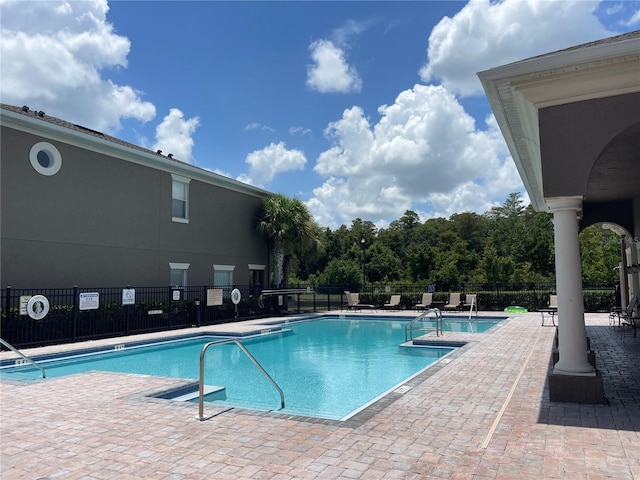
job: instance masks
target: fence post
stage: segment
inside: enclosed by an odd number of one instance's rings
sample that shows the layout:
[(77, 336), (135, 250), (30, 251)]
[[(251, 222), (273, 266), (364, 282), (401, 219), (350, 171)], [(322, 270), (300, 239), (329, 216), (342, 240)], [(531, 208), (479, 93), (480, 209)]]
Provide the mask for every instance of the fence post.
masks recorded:
[(194, 302), (195, 314), (196, 320), (196, 327), (200, 327), (201, 323), (200, 303), (200, 299), (195, 299)]
[[(203, 284), (202, 290), (200, 306), (198, 308), (197, 327), (201, 327), (202, 323), (203, 312), (204, 314), (205, 312), (205, 306), (207, 303), (207, 286)], [(206, 315), (205, 317), (205, 323), (206, 321)]]
[(77, 330), (77, 326), (79, 313), (79, 291), (78, 286), (74, 286), (73, 311), (72, 337), (72, 342), (76, 341)]
[(332, 300), (331, 302), (333, 291), (333, 286), (329, 286), (327, 289), (327, 311), (329, 311), (331, 310)]
[(10, 311), (11, 305), (11, 286), (7, 286), (6, 288), (5, 309), (5, 321), (1, 324), (5, 326), (9, 325), (9, 321), (11, 317)]
[[(125, 329), (126, 335), (129, 335), (130, 327), (130, 305), (127, 304), (125, 307)], [(126, 288), (125, 289), (130, 290), (130, 286), (128, 284)]]
[(171, 331), (172, 319), (172, 312), (173, 292), (173, 287), (169, 286), (168, 291), (168, 322), (167, 329)]

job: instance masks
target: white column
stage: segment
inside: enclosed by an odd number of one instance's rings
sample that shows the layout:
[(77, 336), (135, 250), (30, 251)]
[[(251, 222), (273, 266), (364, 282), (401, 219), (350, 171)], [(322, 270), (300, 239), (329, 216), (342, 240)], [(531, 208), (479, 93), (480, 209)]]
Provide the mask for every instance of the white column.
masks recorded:
[(555, 251), (556, 278), (558, 301), (558, 333), (559, 341), (558, 346), (559, 360), (555, 365), (553, 373), (561, 375), (595, 375), (595, 370), (588, 360), (580, 259), (578, 231), (578, 216), (582, 206), (582, 197), (577, 196), (559, 197), (546, 199), (547, 208), (553, 215)]

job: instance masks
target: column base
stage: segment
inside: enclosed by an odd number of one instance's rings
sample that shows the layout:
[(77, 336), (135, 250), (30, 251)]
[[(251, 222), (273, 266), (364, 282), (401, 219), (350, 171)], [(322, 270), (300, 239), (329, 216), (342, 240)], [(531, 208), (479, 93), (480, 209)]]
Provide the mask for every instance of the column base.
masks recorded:
[[(595, 368), (597, 368), (596, 361), (596, 356), (594, 351), (588, 351), (587, 353), (588, 357), (588, 361), (591, 366)], [(552, 350), (552, 360), (554, 366), (559, 360), (559, 353), (557, 349)]]
[(607, 402), (605, 398), (602, 374), (597, 370), (594, 375), (586, 376), (550, 374), (548, 378), (549, 382), (549, 391), (550, 401), (557, 402), (566, 402), (586, 404), (603, 404)]

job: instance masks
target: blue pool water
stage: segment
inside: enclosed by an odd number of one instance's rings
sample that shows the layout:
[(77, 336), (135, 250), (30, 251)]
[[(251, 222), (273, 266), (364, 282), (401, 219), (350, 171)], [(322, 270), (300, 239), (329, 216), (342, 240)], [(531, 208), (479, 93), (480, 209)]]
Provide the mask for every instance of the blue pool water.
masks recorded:
[[(287, 407), (281, 412), (332, 419), (344, 419), (454, 350), (454, 347), (414, 347), (400, 346), (404, 341), (406, 320), (327, 318), (289, 324), (285, 332), (240, 340), (283, 390)], [(215, 339), (211, 337), (198, 337), (190, 339), (131, 349), (41, 363), (46, 369), (47, 379), (92, 370), (155, 375), (197, 380), (199, 375), (199, 358), (203, 345)], [(218, 404), (262, 410), (280, 410), (280, 395), (234, 343), (209, 347), (205, 359), (205, 385), (225, 386), (224, 393), (208, 396), (207, 400)], [(474, 321), (445, 322), (444, 331), (482, 331), (495, 325), (496, 321)], [(26, 374), (36, 379), (39, 372), (31, 367), (2, 369), (2, 378), (24, 379)]]

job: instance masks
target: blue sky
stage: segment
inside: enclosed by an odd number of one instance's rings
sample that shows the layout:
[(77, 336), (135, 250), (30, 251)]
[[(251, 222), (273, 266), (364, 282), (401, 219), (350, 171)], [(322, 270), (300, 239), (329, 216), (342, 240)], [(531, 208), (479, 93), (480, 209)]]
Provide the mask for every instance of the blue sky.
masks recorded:
[(154, 150), (160, 149), (182, 160), (271, 191), (302, 199), (320, 224), (334, 229), (358, 217), (384, 227), (410, 209), (425, 219), (467, 211), (483, 213), (517, 190), (525, 193), (475, 73), (492, 67), (640, 28), (640, 1), (591, 2), (582, 0), (425, 1), (257, 2), (81, 1), (0, 1), (0, 102), (31, 107)]

